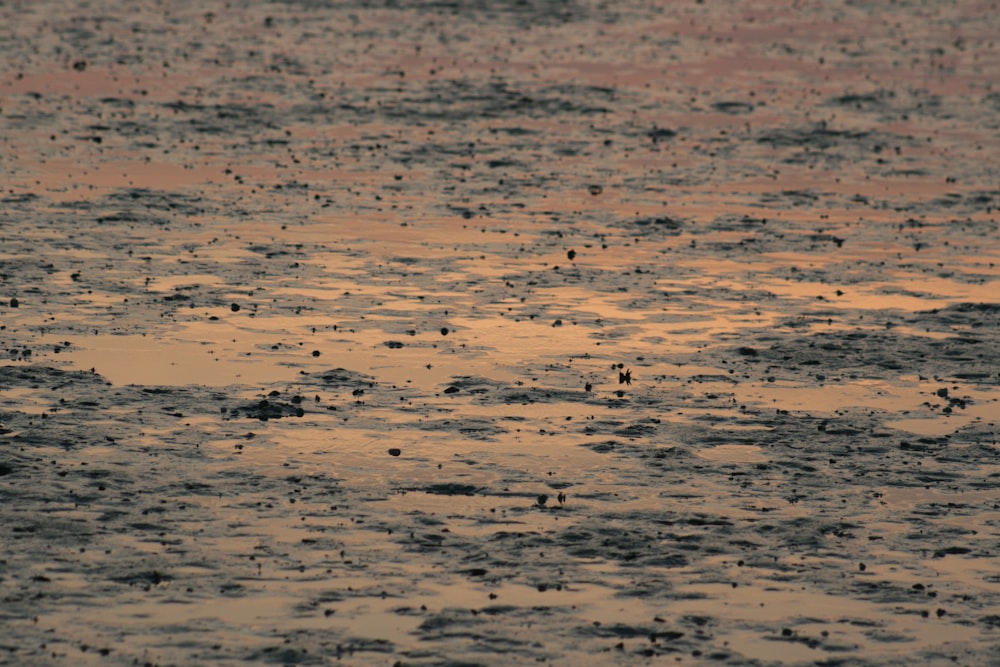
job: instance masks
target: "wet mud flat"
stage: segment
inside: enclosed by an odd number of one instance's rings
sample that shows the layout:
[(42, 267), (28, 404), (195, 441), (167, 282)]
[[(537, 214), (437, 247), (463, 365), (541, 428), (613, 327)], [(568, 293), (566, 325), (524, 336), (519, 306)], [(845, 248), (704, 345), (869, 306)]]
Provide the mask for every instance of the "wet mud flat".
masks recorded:
[(0, 664), (405, 664), (991, 665), (1000, 662), (1000, 298), (998, 22), (991, 4), (696, 4), (549, 2), (307, 2), (0, 5), (0, 351)]

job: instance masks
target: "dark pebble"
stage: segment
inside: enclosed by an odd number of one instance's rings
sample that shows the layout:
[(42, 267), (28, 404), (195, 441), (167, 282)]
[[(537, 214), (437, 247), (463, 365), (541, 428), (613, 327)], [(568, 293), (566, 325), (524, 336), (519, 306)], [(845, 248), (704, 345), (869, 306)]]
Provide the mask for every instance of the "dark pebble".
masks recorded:
[(316, 350), (315, 349), (312, 353), (313, 358), (314, 357), (316, 357), (320, 356), (320, 351)]
[(390, 448), (387, 453), (391, 456), (397, 457), (401, 455), (401, 449), (397, 448)]
[(235, 303), (231, 303), (231, 311), (233, 312), (237, 312), (241, 309), (240, 308), (239, 304)]
[(10, 301), (10, 307), (13, 308), (18, 308), (19, 304), (19, 300), (15, 298), (11, 298)]

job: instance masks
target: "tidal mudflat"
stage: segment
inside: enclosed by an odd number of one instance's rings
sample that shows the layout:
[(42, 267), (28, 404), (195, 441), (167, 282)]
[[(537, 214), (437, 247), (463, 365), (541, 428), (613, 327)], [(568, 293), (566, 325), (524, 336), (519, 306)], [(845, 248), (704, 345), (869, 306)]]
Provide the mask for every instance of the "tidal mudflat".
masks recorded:
[(995, 3), (536, 1), (363, 1), (0, 3), (0, 665), (634, 665), (1000, 665), (1000, 109), (1000, 13)]

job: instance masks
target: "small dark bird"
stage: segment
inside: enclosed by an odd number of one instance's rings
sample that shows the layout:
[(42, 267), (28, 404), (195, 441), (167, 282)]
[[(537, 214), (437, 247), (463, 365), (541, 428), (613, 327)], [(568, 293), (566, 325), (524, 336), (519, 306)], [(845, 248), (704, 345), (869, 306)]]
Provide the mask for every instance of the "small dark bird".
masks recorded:
[(624, 373), (619, 372), (619, 384), (625, 383), (623, 384), (631, 385), (632, 381), (631, 369), (626, 369)]

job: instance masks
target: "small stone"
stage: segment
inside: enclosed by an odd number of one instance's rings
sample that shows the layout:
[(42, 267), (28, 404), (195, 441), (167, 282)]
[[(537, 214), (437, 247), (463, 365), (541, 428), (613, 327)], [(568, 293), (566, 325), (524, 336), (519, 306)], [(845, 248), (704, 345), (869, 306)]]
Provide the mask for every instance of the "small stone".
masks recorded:
[(10, 301), (10, 307), (13, 308), (18, 308), (19, 306), (19, 302), (17, 298), (11, 298)]
[(388, 449), (388, 451), (389, 456), (397, 457), (401, 455), (401, 449), (397, 448), (392, 448)]
[(240, 309), (240, 305), (236, 303), (232, 303), (230, 308), (232, 312), (238, 312)]

